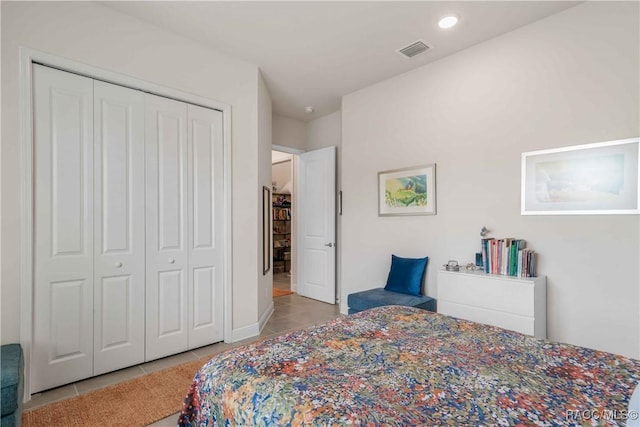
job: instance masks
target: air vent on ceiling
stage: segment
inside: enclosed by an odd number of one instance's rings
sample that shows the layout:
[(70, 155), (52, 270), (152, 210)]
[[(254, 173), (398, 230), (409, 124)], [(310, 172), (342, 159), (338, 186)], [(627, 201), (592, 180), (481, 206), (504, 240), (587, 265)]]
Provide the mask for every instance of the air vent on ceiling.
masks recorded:
[(402, 48), (397, 50), (397, 52), (409, 58), (411, 58), (428, 50), (432, 48), (424, 42), (420, 40), (412, 43)]

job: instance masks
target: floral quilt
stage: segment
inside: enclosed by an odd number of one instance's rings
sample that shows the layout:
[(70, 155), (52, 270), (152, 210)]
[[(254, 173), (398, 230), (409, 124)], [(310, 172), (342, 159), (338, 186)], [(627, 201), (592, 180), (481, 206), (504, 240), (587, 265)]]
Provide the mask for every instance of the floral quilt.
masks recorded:
[(629, 399), (640, 379), (640, 361), (580, 347), (537, 339), (510, 331), (408, 307), (387, 306), (336, 319), (320, 326), (305, 329), (234, 349), (215, 356), (198, 371), (186, 398), (178, 422), (180, 426), (324, 426), (347, 425), (377, 426), (456, 425), (623, 425), (631, 414), (627, 411)]

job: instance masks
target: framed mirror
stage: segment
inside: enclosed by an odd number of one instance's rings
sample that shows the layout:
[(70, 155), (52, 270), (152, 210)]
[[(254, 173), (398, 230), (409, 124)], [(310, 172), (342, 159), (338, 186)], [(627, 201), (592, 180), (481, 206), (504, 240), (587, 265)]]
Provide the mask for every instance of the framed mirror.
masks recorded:
[(265, 275), (271, 270), (271, 191), (269, 187), (263, 186), (262, 202), (263, 206), (262, 212), (263, 232), (262, 250), (263, 256), (263, 275)]

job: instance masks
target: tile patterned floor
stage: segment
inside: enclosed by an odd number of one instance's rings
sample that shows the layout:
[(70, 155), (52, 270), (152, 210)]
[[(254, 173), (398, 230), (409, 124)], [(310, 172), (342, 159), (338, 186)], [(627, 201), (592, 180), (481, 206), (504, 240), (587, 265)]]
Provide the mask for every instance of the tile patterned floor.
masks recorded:
[(274, 273), (273, 276), (273, 286), (274, 288), (286, 290), (290, 290), (291, 276), (290, 272), (286, 272), (284, 273)]
[[(204, 356), (213, 354), (267, 337), (281, 334), (296, 329), (327, 321), (340, 316), (339, 305), (332, 305), (310, 299), (293, 294), (285, 296), (274, 298), (274, 313), (259, 336), (235, 343), (219, 343), (164, 358), (78, 382), (33, 395), (31, 401), (25, 404), (24, 410), (28, 411), (55, 402), (66, 399), (104, 387), (121, 382), (152, 372), (177, 365)], [(150, 425), (157, 427), (176, 426), (177, 413)]]

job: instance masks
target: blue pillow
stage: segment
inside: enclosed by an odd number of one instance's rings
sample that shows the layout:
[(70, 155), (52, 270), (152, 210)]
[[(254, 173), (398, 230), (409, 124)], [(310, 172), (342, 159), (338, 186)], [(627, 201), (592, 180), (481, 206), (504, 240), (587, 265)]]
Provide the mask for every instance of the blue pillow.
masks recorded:
[(392, 262), (386, 285), (384, 289), (390, 291), (419, 296), (421, 295), (422, 281), (428, 260), (428, 257), (422, 258), (403, 258), (392, 255)]

